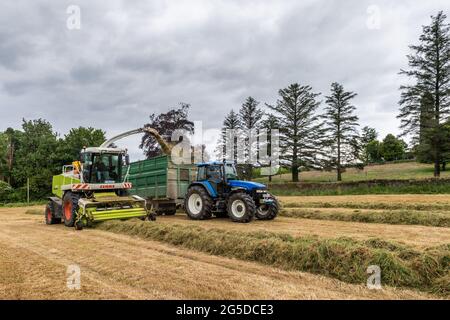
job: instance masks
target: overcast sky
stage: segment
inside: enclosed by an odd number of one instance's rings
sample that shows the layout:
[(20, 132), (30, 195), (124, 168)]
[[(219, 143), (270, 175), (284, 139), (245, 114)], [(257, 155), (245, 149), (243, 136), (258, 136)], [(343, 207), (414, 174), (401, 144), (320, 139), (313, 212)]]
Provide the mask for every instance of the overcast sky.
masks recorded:
[[(316, 93), (328, 94), (331, 82), (341, 82), (346, 89), (359, 93), (354, 100), (361, 124), (375, 127), (383, 136), (388, 133), (399, 134), (397, 115), (400, 84), (407, 80), (397, 72), (407, 65), (408, 44), (416, 43), (423, 24), (429, 24), (429, 16), (441, 10), (450, 14), (450, 1), (365, 1), (357, 0), (335, 1), (212, 1), (118, 1), (69, 1), (17, 0), (2, 2), (0, 13), (0, 130), (20, 127), (22, 119), (46, 118), (62, 136), (72, 127), (93, 126), (105, 130), (108, 136), (142, 126), (150, 113), (163, 112), (183, 101), (191, 104), (190, 119), (203, 121), (203, 128), (220, 128), (223, 118), (232, 108), (237, 110), (247, 96), (252, 96), (263, 104), (276, 102), (277, 90), (295, 82), (311, 85)], [(124, 140), (135, 159), (142, 153), (137, 148), (139, 137)], [(70, 5), (80, 7), (80, 29), (74, 23), (76, 16)]]

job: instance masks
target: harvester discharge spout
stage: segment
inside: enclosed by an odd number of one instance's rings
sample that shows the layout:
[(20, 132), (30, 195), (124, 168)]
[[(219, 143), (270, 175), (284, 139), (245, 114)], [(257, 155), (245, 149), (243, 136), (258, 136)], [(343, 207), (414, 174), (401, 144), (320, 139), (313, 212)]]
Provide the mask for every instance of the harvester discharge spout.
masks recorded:
[(163, 138), (156, 129), (148, 127), (143, 127), (145, 128), (140, 128), (128, 131), (120, 134), (109, 139), (103, 143), (100, 147), (101, 148), (106, 148), (110, 147), (117, 141), (128, 136), (141, 133), (147, 133), (154, 137), (159, 144), (162, 150), (165, 155), (170, 155), (172, 150), (172, 145)]

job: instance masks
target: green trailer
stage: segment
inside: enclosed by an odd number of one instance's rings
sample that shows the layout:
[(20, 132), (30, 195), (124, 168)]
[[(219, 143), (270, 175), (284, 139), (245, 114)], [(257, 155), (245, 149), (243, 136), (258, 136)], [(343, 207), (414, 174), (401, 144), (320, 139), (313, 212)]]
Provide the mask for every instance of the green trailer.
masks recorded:
[(197, 169), (194, 165), (179, 165), (172, 162), (170, 156), (164, 155), (131, 163), (128, 170), (124, 170), (126, 181), (131, 182), (132, 186), (128, 193), (137, 195), (147, 200), (147, 208), (158, 214), (173, 215), (178, 207), (183, 203), (186, 192), (191, 182), (195, 181)]

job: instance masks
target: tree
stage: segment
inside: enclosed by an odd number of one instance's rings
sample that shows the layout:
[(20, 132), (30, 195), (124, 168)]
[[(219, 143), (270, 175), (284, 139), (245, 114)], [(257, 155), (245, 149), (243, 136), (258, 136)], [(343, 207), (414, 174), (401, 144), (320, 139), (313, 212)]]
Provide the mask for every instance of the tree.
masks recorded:
[(428, 131), (433, 129), (435, 125), (434, 114), (434, 103), (432, 94), (429, 92), (425, 92), (422, 96), (420, 102), (420, 108), (419, 135), (419, 139), (418, 143), (420, 144), (424, 143), (428, 143), (429, 137)]
[(378, 133), (375, 128), (371, 128), (371, 127), (366, 126), (362, 128), (361, 133), (360, 139), (362, 146), (365, 146), (372, 141), (377, 140), (378, 136)]
[[(366, 164), (370, 162), (371, 158), (371, 156), (368, 149), (369, 145), (370, 143), (371, 144), (370, 151), (373, 152), (373, 146), (372, 142), (378, 139), (378, 134), (375, 128), (371, 128), (371, 127), (366, 126), (362, 128), (360, 139), (360, 147), (362, 151), (362, 156), (363, 160)], [(374, 155), (373, 153), (372, 156)]]
[(368, 163), (377, 163), (382, 161), (381, 149), (381, 145), (379, 141), (377, 140), (371, 140), (366, 146), (365, 151), (367, 155)]
[[(233, 137), (234, 141), (228, 141), (231, 137), (231, 131), (237, 132), (240, 128), (240, 123), (238, 114), (232, 109), (226, 116), (223, 122), (223, 125), (221, 131), (221, 135), (216, 151), (218, 159), (225, 160), (227, 156), (231, 159), (226, 159), (229, 160), (237, 160), (237, 146), (238, 140), (236, 136)], [(233, 146), (233, 150), (227, 150), (229, 146)]]
[(401, 86), (400, 113), (398, 116), (401, 120), (401, 127), (403, 130), (403, 134), (412, 134), (417, 137), (424, 134), (424, 124), (421, 125), (423, 118), (424, 99), (428, 100), (424, 105), (432, 105), (432, 115), (430, 124), (431, 128), (426, 128), (427, 142), (429, 144), (430, 155), (434, 164), (434, 176), (440, 176), (440, 165), (442, 161), (443, 152), (439, 130), (441, 124), (447, 120), (450, 114), (450, 32), (450, 25), (445, 22), (446, 16), (441, 10), (437, 15), (431, 17), (431, 24), (427, 26), (423, 26), (422, 34), (419, 38), (420, 44), (409, 46), (413, 53), (407, 56), (410, 70), (401, 70), (400, 73), (412, 78), (416, 81), (413, 84)]
[(9, 184), (4, 181), (0, 181), (0, 202), (3, 202), (9, 200), (9, 197), (13, 190)]
[[(253, 167), (257, 159), (257, 132), (261, 120), (264, 114), (262, 110), (258, 106), (259, 102), (249, 96), (242, 105), (238, 113), (240, 132), (241, 130), (244, 152), (244, 164), (238, 164), (239, 167), (242, 167), (243, 177), (248, 180), (251, 180), (252, 176)], [(253, 152), (254, 157), (251, 156)]]
[(15, 161), (15, 151), (19, 146), (20, 142), (20, 138), (22, 134), (22, 132), (9, 127), (4, 133), (7, 137), (8, 141), (7, 143), (6, 156), (7, 167), (5, 173), (7, 176), (7, 181), (10, 185), (14, 184), (13, 178), (12, 176), (12, 172)]
[(358, 122), (358, 118), (354, 113), (356, 107), (352, 105), (350, 101), (356, 96), (356, 93), (345, 91), (343, 85), (336, 83), (332, 83), (331, 88), (331, 94), (326, 97), (327, 108), (325, 106), (325, 113), (323, 116), (326, 129), (326, 145), (330, 151), (327, 156), (327, 162), (329, 167), (336, 169), (337, 175), (337, 181), (342, 181), (342, 167), (343, 163), (348, 164), (355, 162), (358, 158), (357, 152), (354, 151), (357, 147), (358, 133), (356, 127), (359, 126)]
[[(194, 123), (188, 119), (188, 113), (190, 105), (185, 103), (180, 103), (180, 108), (176, 109), (173, 109), (166, 113), (160, 113), (159, 115), (153, 114), (149, 115), (150, 121), (143, 126), (156, 129), (163, 138), (167, 141), (171, 141), (172, 133), (176, 130), (186, 130), (187, 134), (192, 134), (194, 131)], [(139, 147), (144, 150), (144, 154), (149, 158), (157, 156), (161, 154), (161, 149), (158, 143), (152, 135), (145, 133)], [(173, 143), (177, 143), (179, 141), (172, 141)]]
[(57, 173), (61, 172), (62, 161), (58, 157), (57, 151), (59, 142), (56, 135), (52, 130), (51, 124), (45, 120), (41, 119), (27, 121), (23, 119), (22, 127), (23, 131), (18, 137), (18, 142), (15, 150), (14, 165), (12, 171), (12, 175), (14, 184), (13, 187), (18, 188), (25, 187), (27, 183), (27, 179), (30, 179), (30, 186), (31, 196), (36, 199), (43, 199), (51, 193), (52, 176)]
[(405, 150), (405, 145), (406, 145), (404, 141), (397, 138), (393, 135), (392, 134), (388, 134), (384, 139), (381, 144), (380, 147), (380, 153), (383, 158), (385, 161), (389, 161), (400, 160), (404, 158)]
[[(261, 121), (261, 125), (260, 128), (266, 132), (267, 136), (266, 142), (267, 146), (263, 146), (261, 141), (259, 141), (259, 149), (260, 151), (262, 147), (266, 147), (267, 152), (267, 156), (271, 157), (272, 155), (272, 130), (274, 129), (278, 129), (279, 131), (280, 126), (278, 118), (274, 115), (272, 114), (268, 114), (266, 118)], [(272, 176), (276, 174), (276, 172), (272, 172), (272, 161), (269, 161), (269, 166), (270, 170), (269, 177), (269, 182), (273, 181), (272, 180)]]
[(450, 160), (450, 120), (448, 120), (442, 127), (441, 133), (442, 132), (443, 150), (442, 159), (443, 157), (442, 164), (442, 171), (446, 171), (446, 165)]
[(4, 133), (0, 133), (0, 181), (6, 181), (6, 180), (9, 175), (8, 164), (7, 160), (8, 152), (8, 144), (9, 140), (7, 135)]
[(100, 129), (95, 129), (91, 127), (86, 128), (79, 126), (81, 127), (71, 129), (68, 134), (66, 134), (64, 138), (63, 143), (61, 143), (61, 156), (65, 163), (69, 163), (79, 158), (79, 154), (83, 147), (98, 147), (106, 140), (104, 131)]
[(303, 86), (297, 83), (293, 83), (286, 88), (279, 90), (279, 98), (275, 106), (268, 105), (269, 108), (281, 116), (279, 117), (280, 127), (280, 144), (281, 154), (280, 159), (292, 168), (292, 180), (297, 183), (299, 179), (299, 171), (301, 167), (310, 168), (319, 166), (319, 159), (321, 155), (323, 156), (321, 145), (322, 136), (324, 132), (318, 120), (316, 113), (319, 103), (315, 99), (321, 94), (312, 92), (312, 88), (309, 85)]
[(416, 146), (415, 151), (418, 161), (426, 163), (433, 162), (433, 157), (434, 145), (439, 145), (441, 152), (441, 158), (440, 162), (442, 165), (442, 171), (446, 171), (446, 164), (450, 158), (450, 120), (445, 123), (440, 125), (435, 128), (428, 129), (422, 134), (421, 139), (421, 143)]

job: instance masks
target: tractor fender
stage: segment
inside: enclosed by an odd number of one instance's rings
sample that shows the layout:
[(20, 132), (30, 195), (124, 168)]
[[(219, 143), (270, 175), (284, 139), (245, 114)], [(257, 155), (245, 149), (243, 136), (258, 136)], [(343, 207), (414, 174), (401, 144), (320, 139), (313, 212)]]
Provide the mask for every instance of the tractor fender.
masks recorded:
[(202, 186), (208, 193), (212, 198), (216, 198), (217, 197), (217, 193), (215, 189), (212, 186), (209, 181), (197, 181), (192, 183), (189, 185), (189, 189), (192, 186)]
[(52, 196), (47, 198), (49, 199), (48, 200), (52, 201), (53, 202), (59, 204), (57, 205), (62, 205), (62, 199), (58, 197)]

